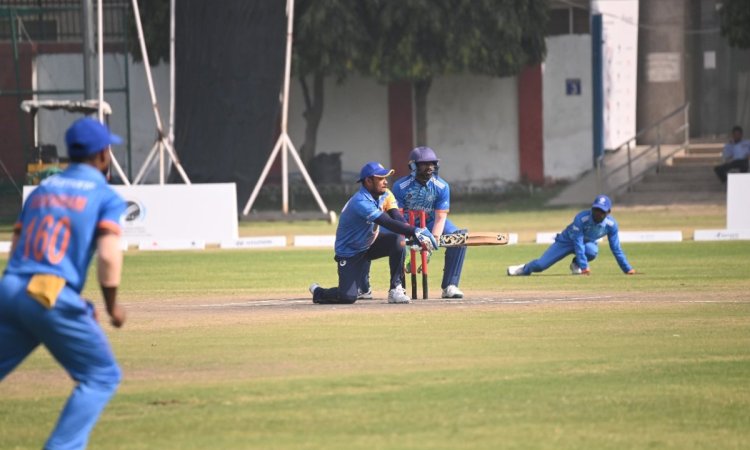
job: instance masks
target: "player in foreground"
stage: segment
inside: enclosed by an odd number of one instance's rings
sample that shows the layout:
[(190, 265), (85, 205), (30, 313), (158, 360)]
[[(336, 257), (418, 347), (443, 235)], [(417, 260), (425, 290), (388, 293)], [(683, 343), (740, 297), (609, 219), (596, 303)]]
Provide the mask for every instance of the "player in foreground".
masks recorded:
[[(389, 303), (409, 303), (410, 299), (405, 293), (403, 286), (403, 267), (405, 255), (405, 247), (404, 236), (413, 237), (430, 251), (437, 249), (437, 242), (429, 230), (408, 225), (402, 220), (396, 220), (383, 210), (388, 184), (387, 178), (394, 171), (385, 169), (379, 162), (369, 162), (361, 168), (359, 181), (362, 185), (358, 192), (351, 197), (342, 209), (336, 233), (334, 258), (338, 266), (339, 287), (323, 288), (316, 283), (311, 284), (310, 289), (314, 303), (328, 304), (355, 303), (363, 286), (359, 286), (366, 277), (370, 260), (389, 256), (390, 278)], [(392, 233), (379, 233), (380, 226), (389, 229)]]
[(97, 321), (94, 306), (80, 296), (93, 253), (97, 253), (98, 278), (111, 324), (119, 329), (125, 322), (125, 312), (116, 301), (117, 288), (120, 283), (122, 260), (119, 237), (121, 231), (120, 220), (126, 206), (122, 198), (108, 186), (105, 175), (110, 163), (110, 145), (121, 143), (121, 139), (96, 120), (85, 117), (73, 123), (66, 133), (65, 138), (71, 163), (63, 173), (46, 179), (26, 200), (13, 234), (10, 258), (0, 285), (0, 381), (39, 345), (43, 344), (74, 380), (76, 384), (44, 449), (85, 449), (91, 431), (120, 382), (121, 373), (103, 330)]
[[(438, 240), (442, 234), (449, 234), (460, 230), (447, 218), (450, 207), (450, 188), (448, 183), (438, 176), (439, 160), (433, 150), (428, 147), (417, 147), (410, 152), (409, 159), (409, 166), (411, 174), (398, 180), (394, 183), (393, 192), (397, 201), (404, 211), (404, 215), (408, 215), (409, 210), (417, 211), (422, 210), (426, 211), (427, 217), (427, 227)], [(466, 246), (446, 248), (443, 277), (441, 286), (442, 290), (442, 298), (463, 298), (464, 294), (458, 287), (466, 252)]]
[(620, 246), (618, 225), (615, 219), (609, 215), (611, 211), (611, 200), (605, 195), (598, 195), (595, 200), (590, 210), (584, 210), (577, 214), (571, 224), (564, 230), (556, 236), (555, 241), (540, 258), (525, 264), (511, 266), (507, 267), (507, 276), (529, 275), (535, 272), (542, 272), (565, 257), (571, 254), (575, 255), (570, 265), (571, 273), (575, 275), (589, 275), (591, 271), (588, 263), (597, 257), (598, 251), (597, 240), (606, 235), (612, 252), (623, 272), (629, 275), (635, 274), (635, 269), (629, 264), (625, 255)]

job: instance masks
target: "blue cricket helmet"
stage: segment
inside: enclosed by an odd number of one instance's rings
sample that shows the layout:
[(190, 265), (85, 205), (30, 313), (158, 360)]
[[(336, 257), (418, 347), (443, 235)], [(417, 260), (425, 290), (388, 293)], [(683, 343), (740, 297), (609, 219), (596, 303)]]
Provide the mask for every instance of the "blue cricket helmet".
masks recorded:
[(418, 163), (427, 162), (434, 162), (436, 166), (436, 169), (439, 168), (439, 159), (433, 149), (429, 147), (423, 146), (414, 148), (409, 155), (409, 167), (411, 171), (416, 171), (416, 167)]

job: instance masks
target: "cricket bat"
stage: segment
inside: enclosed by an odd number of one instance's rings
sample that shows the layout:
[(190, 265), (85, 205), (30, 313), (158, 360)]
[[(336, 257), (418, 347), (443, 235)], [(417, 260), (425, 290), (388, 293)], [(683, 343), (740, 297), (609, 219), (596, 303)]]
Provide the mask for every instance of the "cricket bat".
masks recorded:
[(439, 247), (445, 247), (474, 246), (499, 245), (505, 245), (509, 243), (509, 233), (474, 232), (466, 232), (462, 233), (454, 233), (441, 235), (439, 239)]

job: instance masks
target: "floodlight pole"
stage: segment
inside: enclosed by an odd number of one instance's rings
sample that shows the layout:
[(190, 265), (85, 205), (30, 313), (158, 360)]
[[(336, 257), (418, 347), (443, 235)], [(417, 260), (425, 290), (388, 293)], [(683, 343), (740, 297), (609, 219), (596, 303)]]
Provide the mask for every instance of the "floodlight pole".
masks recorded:
[[(138, 4), (138, 0), (132, 0), (133, 10), (147, 81), (155, 119), (158, 136), (151, 150), (134, 181), (135, 184), (140, 183), (143, 179), (156, 154), (158, 153), (160, 170), (159, 173), (160, 184), (165, 184), (165, 168), (164, 153), (166, 152), (180, 175), (185, 184), (192, 184), (181, 165), (168, 135), (165, 134), (159, 110), (147, 51), (143, 31)], [(173, 56), (173, 50), (170, 48), (170, 55)], [(169, 13), (174, 15), (174, 9)], [(174, 60), (169, 63), (174, 66)], [(173, 32), (172, 25), (169, 30)], [(171, 46), (173, 43), (173, 35), (172, 38)]]
[(306, 182), (323, 213), (330, 215), (329, 211), (319, 194), (288, 134), (288, 111), (290, 84), (293, 34), (294, 6), (294, 0), (287, 0), (287, 21), (286, 52), (282, 104), (281, 133), (274, 147), (243, 211), (243, 215), (248, 215), (254, 203), (278, 153), (281, 152), (282, 189), (282, 211), (285, 215), (289, 213), (288, 196), (288, 151), (292, 155)]

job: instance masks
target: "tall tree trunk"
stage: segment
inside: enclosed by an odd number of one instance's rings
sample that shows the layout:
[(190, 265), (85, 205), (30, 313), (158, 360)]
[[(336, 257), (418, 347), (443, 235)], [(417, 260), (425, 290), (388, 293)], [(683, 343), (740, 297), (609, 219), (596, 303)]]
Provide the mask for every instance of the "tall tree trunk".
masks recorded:
[(305, 110), (303, 114), (306, 122), (305, 135), (305, 139), (300, 149), (300, 156), (306, 166), (310, 165), (316, 153), (317, 137), (319, 125), (322, 118), (324, 106), (324, 77), (322, 73), (318, 72), (313, 74), (313, 86), (312, 97), (305, 77), (300, 77), (300, 82), (303, 92), (305, 104)]
[(414, 81), (415, 110), (416, 120), (416, 142), (417, 146), (427, 146), (427, 97), (431, 84), (432, 78), (422, 80)]

